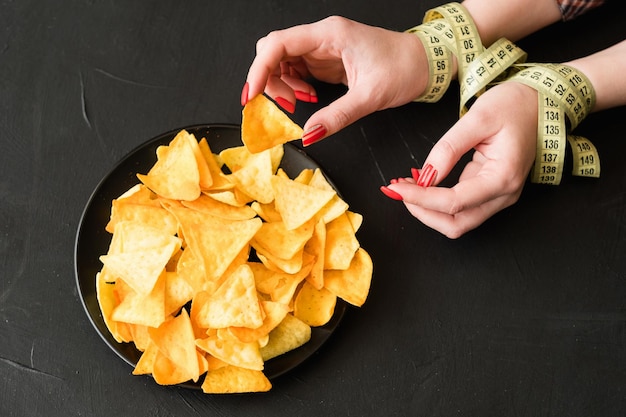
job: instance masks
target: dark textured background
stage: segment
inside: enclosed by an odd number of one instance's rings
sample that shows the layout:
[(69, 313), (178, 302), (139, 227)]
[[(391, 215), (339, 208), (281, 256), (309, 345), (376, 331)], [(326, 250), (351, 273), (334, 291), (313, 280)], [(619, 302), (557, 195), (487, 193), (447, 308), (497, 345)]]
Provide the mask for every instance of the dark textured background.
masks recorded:
[[(528, 185), (519, 203), (455, 242), (421, 225), (398, 204), (380, 194), (377, 187), (421, 164), (431, 146), (456, 120), (458, 98), (452, 90), (438, 105), (413, 104), (369, 116), (306, 151), (323, 166), (352, 208), (366, 218), (358, 238), (374, 259), (375, 273), (369, 299), (362, 309), (350, 308), (335, 335), (312, 359), (276, 381), (270, 394), (210, 396), (191, 390), (158, 386), (149, 378), (131, 376), (132, 369), (104, 345), (84, 314), (75, 284), (73, 261), (75, 235), (83, 208), (96, 185), (124, 155), (148, 139), (168, 130), (196, 123), (240, 123), (239, 96), (257, 39), (272, 30), (337, 14), (399, 31), (419, 23), (425, 11), (441, 2), (392, 0), (382, 2), (273, 0), (265, 1), (59, 1), (0, 0), (0, 331), (0, 416), (318, 416), (322, 415), (363, 416), (626, 416), (626, 228), (625, 107), (590, 116), (576, 131), (594, 141), (602, 157), (602, 179), (575, 179), (567, 173), (561, 187)], [(532, 61), (559, 62), (592, 52), (625, 38), (625, 3), (616, 1), (574, 22), (557, 24), (520, 42)], [(320, 101), (324, 104), (343, 92), (339, 87), (319, 85)], [(302, 123), (316, 106), (300, 104), (294, 118)]]

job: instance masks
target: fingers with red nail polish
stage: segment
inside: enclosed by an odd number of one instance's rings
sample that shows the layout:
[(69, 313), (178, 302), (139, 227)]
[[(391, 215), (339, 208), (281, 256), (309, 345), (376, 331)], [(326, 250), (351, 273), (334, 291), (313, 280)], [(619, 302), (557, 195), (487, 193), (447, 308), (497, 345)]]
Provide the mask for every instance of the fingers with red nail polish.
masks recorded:
[(419, 180), (417, 182), (417, 186), (427, 187), (431, 186), (435, 179), (437, 172), (431, 164), (426, 164), (423, 168), (419, 176)]
[(241, 97), (241, 105), (244, 106), (246, 105), (249, 100), (248, 96), (249, 90), (249, 84), (250, 83), (246, 82), (242, 90)]
[(278, 96), (274, 98), (275, 102), (289, 113), (293, 113), (295, 110), (295, 105), (286, 99)]
[(401, 201), (404, 199), (401, 195), (385, 186), (381, 186), (380, 189), (386, 196), (394, 200)]
[(418, 169), (416, 168), (411, 168), (411, 173), (413, 180), (417, 183), (419, 180), (420, 174)]
[(310, 102), (311, 100), (311, 95), (308, 93), (304, 91), (295, 90), (294, 92), (296, 99), (305, 102)]
[(304, 102), (313, 103), (317, 103), (318, 101), (317, 96), (308, 92), (298, 90), (294, 90), (294, 92), (296, 99)]
[(304, 133), (302, 138), (302, 142), (303, 146), (308, 146), (322, 139), (326, 135), (327, 131), (325, 127), (321, 124), (317, 124), (307, 129)]

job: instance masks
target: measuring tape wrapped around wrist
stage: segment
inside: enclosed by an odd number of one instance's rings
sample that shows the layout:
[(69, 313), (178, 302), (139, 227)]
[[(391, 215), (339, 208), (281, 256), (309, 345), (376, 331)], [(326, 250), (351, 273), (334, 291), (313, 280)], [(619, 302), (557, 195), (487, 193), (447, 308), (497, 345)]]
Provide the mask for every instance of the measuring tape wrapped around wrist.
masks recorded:
[(458, 76), (461, 92), (460, 117), (467, 111), (469, 101), (483, 93), (492, 82), (504, 77), (509, 67), (516, 63), (524, 62), (527, 54), (511, 42), (502, 38), (485, 50), (472, 17), (461, 4), (454, 2), (429, 10), (420, 25), (406, 31), (415, 34), (422, 42), (427, 54), (429, 73), (429, 81), (424, 93), (413, 101), (433, 103), (439, 100), (445, 93), (454, 75), (452, 71), (453, 64), (452, 57), (457, 58)]
[(561, 184), (565, 155), (566, 145), (569, 141), (573, 157), (572, 175), (597, 178), (600, 174), (600, 163), (596, 148), (590, 141), (583, 137), (570, 135), (566, 132), (573, 130), (591, 111), (595, 103), (595, 92), (591, 83), (584, 74), (566, 65), (558, 64), (524, 64), (515, 66), (518, 71), (505, 81), (520, 82), (538, 91), (538, 121), (536, 158), (531, 174), (531, 181), (535, 183), (555, 185)]
[(452, 2), (430, 10), (426, 14), (421, 25), (409, 29), (405, 32), (414, 34), (419, 37), (426, 51), (429, 70), (429, 81), (423, 94), (413, 101), (433, 103), (439, 100), (447, 90), (454, 75), (452, 71), (453, 65), (452, 56), (456, 57), (459, 76), (463, 75), (467, 67), (484, 49), (477, 30), (472, 18), (464, 7), (460, 3)]

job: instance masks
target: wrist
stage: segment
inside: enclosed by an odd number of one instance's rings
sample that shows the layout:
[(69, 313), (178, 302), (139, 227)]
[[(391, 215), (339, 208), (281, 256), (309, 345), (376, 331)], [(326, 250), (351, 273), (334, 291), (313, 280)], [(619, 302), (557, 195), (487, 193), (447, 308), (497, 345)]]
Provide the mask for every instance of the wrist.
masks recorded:
[(489, 46), (498, 39), (503, 37), (512, 41), (516, 41), (528, 35), (561, 19), (561, 15), (556, 1), (552, 0), (494, 0), (490, 1), (478, 0), (464, 0), (462, 4), (472, 17), (485, 47)]
[(596, 98), (596, 103), (592, 110), (593, 112), (622, 105), (626, 105), (626, 97), (623, 93), (626, 89), (626, 80), (623, 74), (626, 67), (626, 40), (616, 45), (597, 53), (565, 63), (569, 66), (581, 72), (589, 79), (595, 90)]
[(417, 97), (423, 94), (428, 84), (429, 70), (430, 72), (429, 64), (425, 47), (419, 38), (410, 33), (405, 32), (401, 34), (405, 46), (406, 56), (412, 60), (411, 65), (407, 67), (415, 69), (415, 70), (411, 77), (412, 81), (410, 85), (409, 92), (410, 97)]

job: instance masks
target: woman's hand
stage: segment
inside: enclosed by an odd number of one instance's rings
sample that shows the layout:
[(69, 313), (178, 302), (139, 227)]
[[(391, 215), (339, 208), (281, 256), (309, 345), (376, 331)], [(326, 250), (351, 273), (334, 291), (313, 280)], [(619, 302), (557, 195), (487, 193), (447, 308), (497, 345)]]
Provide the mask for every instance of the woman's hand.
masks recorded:
[(407, 103), (419, 96), (425, 89), (428, 79), (428, 64), (424, 49), (419, 39), (411, 34), (392, 31), (366, 25), (341, 17), (333, 16), (312, 24), (302, 25), (269, 33), (257, 42), (257, 54), (250, 68), (242, 94), (242, 106), (250, 99), (264, 91), (286, 110), (294, 112), (296, 99), (311, 102), (317, 102), (316, 90), (305, 80), (311, 77), (324, 82), (345, 84), (348, 88), (347, 93), (311, 116), (304, 126), (303, 145), (308, 145), (336, 132), (358, 119), (375, 111), (399, 106)]
[[(534, 161), (536, 151), (538, 98), (535, 90), (519, 83), (507, 82), (492, 88), (478, 98), (472, 107), (435, 145), (426, 159), (421, 179), (406, 178), (395, 181), (382, 190), (387, 194), (402, 200), (411, 214), (428, 226), (451, 238), (456, 238), (477, 227), (497, 212), (513, 204), (518, 200)], [(444, 179), (463, 155), (474, 148), (473, 158), (464, 168), (457, 184), (450, 188), (438, 187), (428, 187), (428, 171), (437, 173), (432, 178), (435, 185)]]

